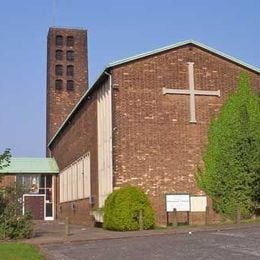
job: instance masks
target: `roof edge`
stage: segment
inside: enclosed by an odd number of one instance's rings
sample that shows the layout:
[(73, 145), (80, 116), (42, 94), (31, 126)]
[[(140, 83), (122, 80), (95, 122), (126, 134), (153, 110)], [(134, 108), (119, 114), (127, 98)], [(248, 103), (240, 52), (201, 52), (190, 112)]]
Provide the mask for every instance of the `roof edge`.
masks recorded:
[(192, 39), (188, 39), (190, 40), (186, 40), (178, 42), (174, 44), (165, 46), (151, 51), (146, 52), (136, 55), (123, 59), (118, 60), (107, 64), (106, 68), (110, 68), (121, 65), (125, 63), (133, 61), (153, 55), (170, 50), (176, 48), (181, 47), (188, 44), (192, 44), (208, 51), (215, 54), (227, 59), (240, 65), (254, 71), (258, 73), (260, 73), (260, 68), (258, 68), (245, 62), (241, 61), (241, 60), (229, 55), (215, 49)]
[(58, 171), (33, 171), (27, 170), (26, 172), (17, 170), (7, 170), (2, 172), (4, 172), (4, 174), (18, 174), (16, 173), (25, 174), (44, 174), (42, 173), (47, 174), (57, 174), (60, 172)]
[(60, 30), (82, 30), (86, 31), (88, 30), (84, 27), (70, 26), (53, 26), (49, 27), (49, 30), (55, 29)]

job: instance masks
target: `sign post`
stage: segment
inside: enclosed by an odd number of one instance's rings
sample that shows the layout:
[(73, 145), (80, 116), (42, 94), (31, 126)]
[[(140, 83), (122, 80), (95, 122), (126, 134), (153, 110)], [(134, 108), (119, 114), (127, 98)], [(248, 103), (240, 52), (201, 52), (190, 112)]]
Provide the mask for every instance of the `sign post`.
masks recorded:
[(173, 210), (173, 222), (172, 220), (173, 224), (172, 222), (173, 227), (177, 227), (178, 226), (177, 211), (175, 207)]
[(168, 217), (169, 212), (173, 212), (173, 215), (174, 225), (177, 226), (177, 212), (189, 212), (190, 210), (190, 195), (188, 194), (166, 194), (166, 204), (167, 222), (167, 226), (169, 223), (169, 215)]

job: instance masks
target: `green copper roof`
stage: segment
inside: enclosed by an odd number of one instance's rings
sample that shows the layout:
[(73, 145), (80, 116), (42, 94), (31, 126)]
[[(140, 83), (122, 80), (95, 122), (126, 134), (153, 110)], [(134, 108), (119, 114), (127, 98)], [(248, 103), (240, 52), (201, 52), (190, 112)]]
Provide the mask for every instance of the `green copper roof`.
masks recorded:
[(11, 158), (11, 161), (9, 166), (4, 168), (5, 169), (0, 169), (0, 173), (59, 173), (59, 170), (56, 162), (54, 158), (36, 158), (28, 157), (24, 158), (20, 157), (22, 158)]

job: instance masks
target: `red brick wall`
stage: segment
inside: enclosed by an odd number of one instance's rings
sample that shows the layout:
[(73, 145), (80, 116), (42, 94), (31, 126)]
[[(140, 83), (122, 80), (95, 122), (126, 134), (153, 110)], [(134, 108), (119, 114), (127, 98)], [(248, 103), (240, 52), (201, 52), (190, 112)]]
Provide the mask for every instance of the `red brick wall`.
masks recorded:
[[(50, 28), (48, 35), (47, 56), (47, 125), (46, 123), (47, 131), (47, 143), (48, 143), (62, 123), (88, 87), (88, 76), (87, 53), (87, 30), (56, 28)], [(74, 76), (66, 76), (66, 69), (67, 65), (74, 65)], [(63, 66), (63, 76), (56, 76), (55, 71), (55, 66), (59, 64)], [(67, 36), (74, 36), (74, 47), (67, 47), (66, 42)], [(62, 90), (55, 90), (55, 80), (59, 79), (63, 81), (63, 86)], [(68, 91), (66, 86), (67, 80), (74, 80), (74, 91)], [(67, 61), (66, 56), (66, 51), (74, 51), (74, 61)], [(63, 36), (63, 46), (56, 46), (56, 35), (60, 35)], [(57, 49), (63, 51), (63, 60), (56, 60), (55, 54)]]
[(90, 214), (91, 206), (89, 202), (89, 199), (83, 199), (75, 201), (61, 203), (58, 205), (57, 214), (59, 219), (63, 220), (67, 217), (69, 218), (69, 222), (72, 223), (79, 224), (84, 224), (90, 226), (92, 226), (94, 222), (93, 221), (92, 217)]
[[(91, 183), (91, 191), (94, 201), (94, 206), (97, 206), (98, 196), (98, 177), (97, 173), (98, 169), (97, 160), (97, 108), (96, 93), (94, 93), (91, 98), (87, 100), (77, 112), (75, 116), (71, 119), (69, 123), (55, 140), (52, 144), (50, 148), (52, 155), (56, 160), (61, 171), (67, 166), (86, 153), (90, 151)], [(70, 222), (85, 223), (91, 223), (91, 218), (89, 210), (90, 206), (87, 199), (59, 204), (59, 179), (57, 182), (57, 203), (58, 201), (56, 212), (58, 218), (62, 219), (67, 216), (71, 218)], [(74, 203), (76, 210), (73, 212), (72, 203)]]
[[(200, 191), (197, 186), (194, 177), (196, 173), (197, 166), (202, 164), (202, 154), (207, 144), (207, 130), (211, 119), (215, 117), (230, 93), (236, 89), (240, 72), (245, 71), (250, 75), (254, 88), (260, 90), (260, 78), (258, 74), (194, 46), (189, 45), (119, 66), (113, 69), (113, 108), (114, 112), (113, 127), (114, 131), (113, 144), (114, 179), (116, 187), (128, 184), (139, 186), (150, 196), (157, 214), (157, 221), (162, 222), (166, 221), (164, 193), (173, 192), (188, 192), (197, 195)], [(189, 97), (184, 95), (162, 94), (162, 87), (188, 89), (188, 68), (186, 63), (190, 61), (194, 62), (195, 89), (210, 90), (221, 90), (221, 97), (196, 96), (196, 110), (197, 124), (189, 123)], [(213, 220), (213, 212), (211, 215)]]
[(14, 185), (16, 180), (15, 175), (5, 175), (7, 176), (2, 176), (4, 177), (0, 178), (0, 188), (3, 187), (13, 186)]

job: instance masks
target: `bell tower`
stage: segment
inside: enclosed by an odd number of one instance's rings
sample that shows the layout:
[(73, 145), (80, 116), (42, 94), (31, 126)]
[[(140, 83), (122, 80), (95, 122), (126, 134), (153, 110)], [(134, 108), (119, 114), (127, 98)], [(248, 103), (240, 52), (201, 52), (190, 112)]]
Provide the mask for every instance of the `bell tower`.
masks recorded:
[(47, 87), (46, 132), (46, 150), (48, 155), (48, 144), (54, 135), (73, 108), (87, 89), (88, 87), (88, 68), (87, 45), (87, 31), (83, 29), (63, 28), (51, 27), (48, 32), (47, 45)]

